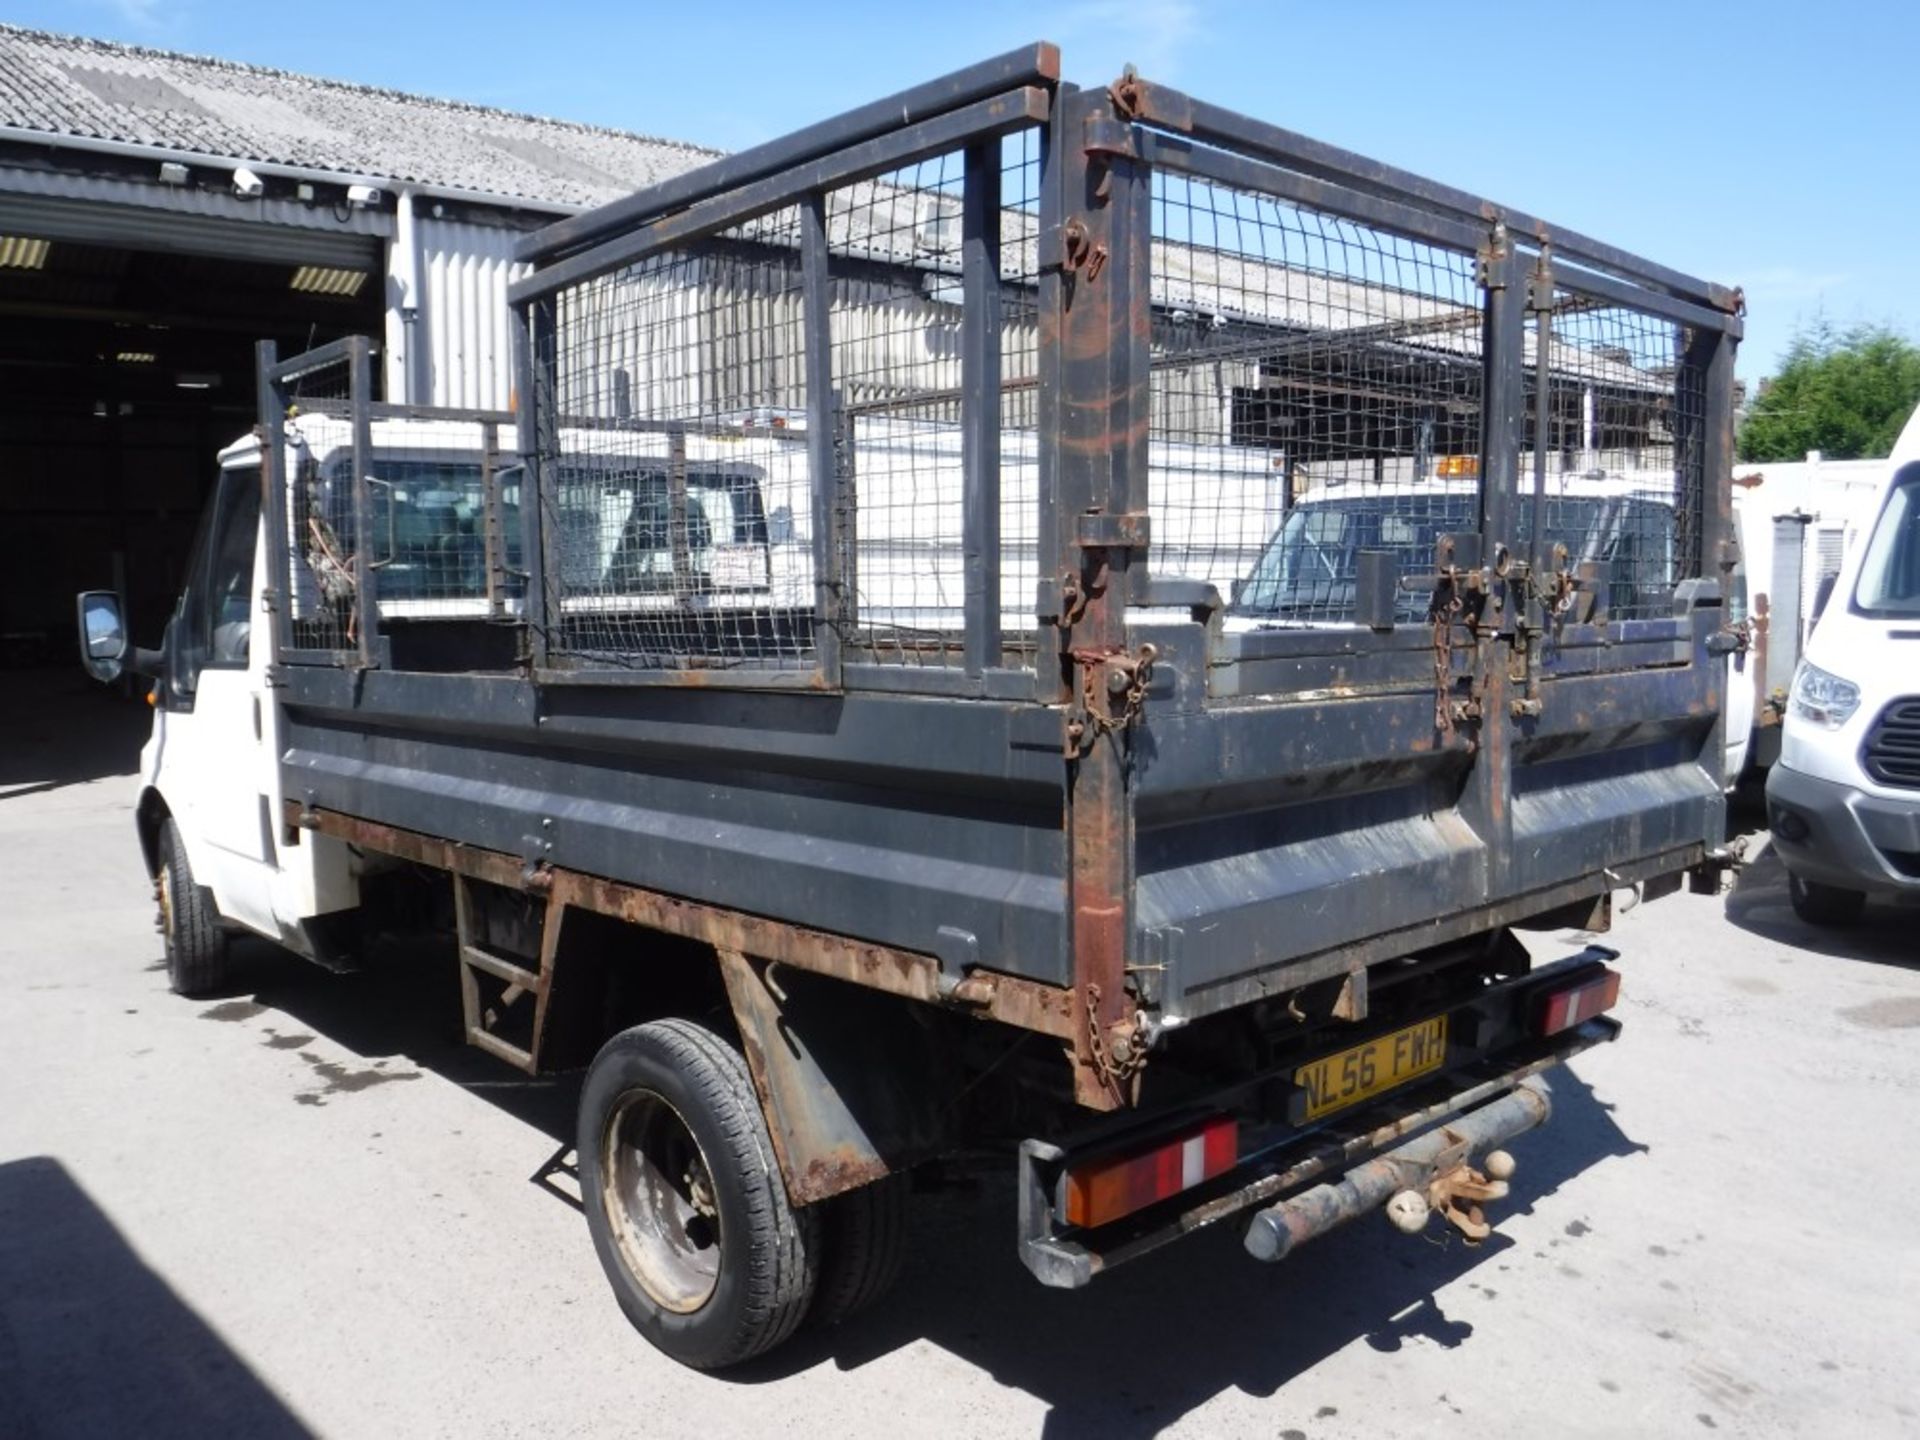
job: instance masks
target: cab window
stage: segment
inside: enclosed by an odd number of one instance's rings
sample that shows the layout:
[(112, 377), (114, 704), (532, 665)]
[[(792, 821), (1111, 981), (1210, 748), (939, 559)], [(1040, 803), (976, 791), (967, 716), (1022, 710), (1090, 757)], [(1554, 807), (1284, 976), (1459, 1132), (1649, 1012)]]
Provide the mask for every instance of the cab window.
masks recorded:
[(176, 622), (174, 675), (176, 686), (191, 691), (205, 668), (245, 668), (249, 658), (253, 605), (252, 586), (260, 507), (260, 485), (258, 468), (223, 470), (210, 503), (210, 518)]

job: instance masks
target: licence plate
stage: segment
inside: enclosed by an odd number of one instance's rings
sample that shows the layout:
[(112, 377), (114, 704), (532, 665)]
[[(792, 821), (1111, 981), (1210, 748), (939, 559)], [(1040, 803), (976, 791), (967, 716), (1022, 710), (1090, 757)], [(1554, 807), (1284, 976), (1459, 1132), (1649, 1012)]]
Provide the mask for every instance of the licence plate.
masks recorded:
[(1406, 1081), (1438, 1070), (1445, 1060), (1448, 1019), (1444, 1014), (1299, 1067), (1293, 1078), (1306, 1097), (1302, 1120), (1313, 1120), (1371, 1098)]

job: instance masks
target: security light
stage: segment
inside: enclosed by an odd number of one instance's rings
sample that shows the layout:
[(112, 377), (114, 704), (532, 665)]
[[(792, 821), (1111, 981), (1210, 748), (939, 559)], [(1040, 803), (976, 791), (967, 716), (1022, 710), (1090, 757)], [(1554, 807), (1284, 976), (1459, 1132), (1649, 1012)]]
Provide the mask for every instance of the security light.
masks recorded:
[(43, 268), (50, 248), (49, 242), (43, 239), (0, 235), (0, 268), (10, 268), (36, 270)]
[(189, 169), (185, 164), (177, 162), (161, 162), (159, 169), (159, 178), (162, 183), (177, 186), (187, 184), (189, 177)]
[(358, 270), (306, 265), (296, 269), (290, 281), (290, 288), (297, 291), (335, 297), (350, 298), (358, 295), (367, 278), (366, 272)]

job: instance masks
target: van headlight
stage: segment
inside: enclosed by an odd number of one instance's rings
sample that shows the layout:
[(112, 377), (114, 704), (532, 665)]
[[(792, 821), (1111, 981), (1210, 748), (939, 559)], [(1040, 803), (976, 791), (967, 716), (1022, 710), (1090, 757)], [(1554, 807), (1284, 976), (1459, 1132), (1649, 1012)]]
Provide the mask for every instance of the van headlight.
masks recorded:
[(1790, 692), (1790, 714), (1828, 730), (1840, 729), (1860, 706), (1860, 691), (1858, 685), (1802, 660), (1795, 670)]

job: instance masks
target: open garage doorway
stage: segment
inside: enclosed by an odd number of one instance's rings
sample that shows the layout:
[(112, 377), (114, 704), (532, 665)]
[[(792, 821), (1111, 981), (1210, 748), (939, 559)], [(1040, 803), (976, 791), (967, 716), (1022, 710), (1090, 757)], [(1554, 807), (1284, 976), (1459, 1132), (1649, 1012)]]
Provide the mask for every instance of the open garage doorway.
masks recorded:
[(255, 423), (255, 341), (270, 338), (287, 354), (352, 333), (379, 334), (385, 305), (379, 243), (367, 239), (357, 260), (331, 252), (322, 263), (141, 248), (137, 228), (124, 245), (8, 233), (0, 208), (0, 668), (74, 665), (73, 596), (81, 588), (115, 588), (126, 596), (134, 639), (156, 644), (188, 561), (201, 504), (214, 476), (216, 453)]

